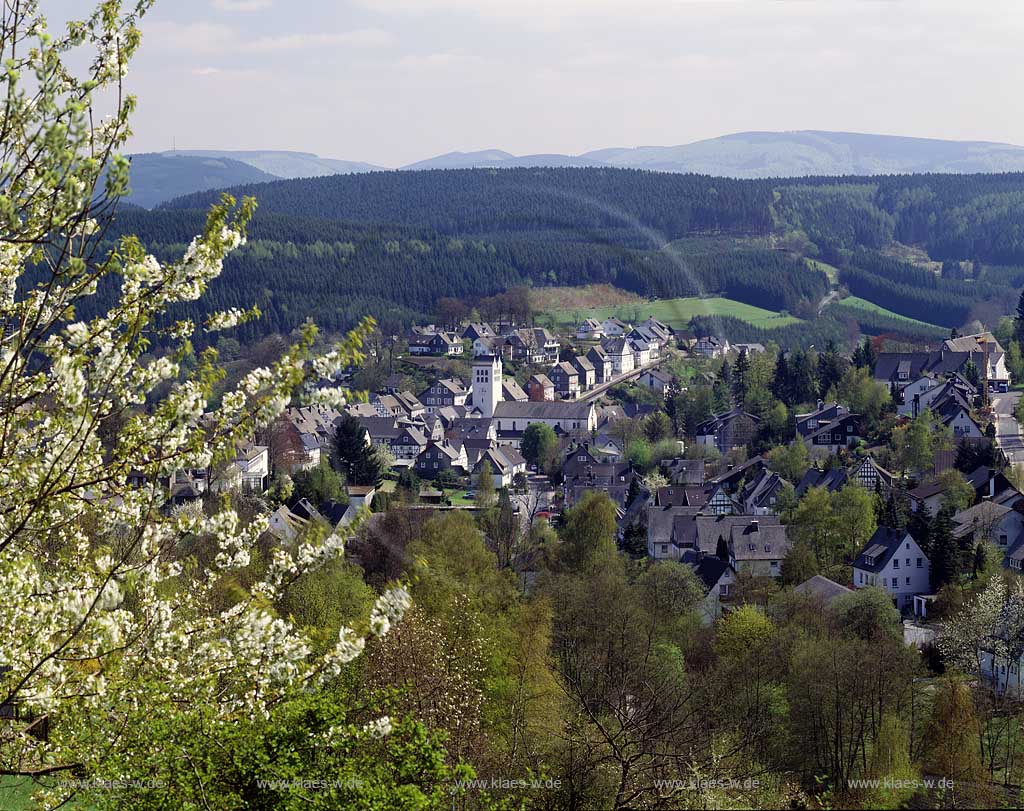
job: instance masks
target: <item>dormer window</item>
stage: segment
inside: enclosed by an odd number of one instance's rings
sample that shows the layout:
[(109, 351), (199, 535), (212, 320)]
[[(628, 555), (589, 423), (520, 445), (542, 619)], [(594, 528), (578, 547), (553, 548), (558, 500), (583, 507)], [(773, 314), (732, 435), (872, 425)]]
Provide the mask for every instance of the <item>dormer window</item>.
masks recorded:
[(875, 561), (873, 556), (869, 555), (865, 555), (865, 563), (869, 566), (873, 566), (875, 565)]

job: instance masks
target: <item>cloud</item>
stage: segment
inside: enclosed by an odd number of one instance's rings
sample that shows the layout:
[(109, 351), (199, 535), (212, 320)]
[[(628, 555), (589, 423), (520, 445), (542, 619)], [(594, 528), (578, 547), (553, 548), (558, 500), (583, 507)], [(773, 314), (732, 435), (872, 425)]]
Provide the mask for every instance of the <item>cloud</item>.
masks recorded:
[(240, 31), (230, 26), (218, 23), (202, 22), (183, 24), (161, 21), (149, 25), (144, 34), (146, 47), (169, 51), (208, 54), (250, 53), (262, 54), (330, 47), (349, 47), (368, 48), (386, 46), (394, 40), (389, 32), (379, 29), (360, 29), (342, 32), (294, 33), (252, 38), (245, 38)]
[(346, 32), (307, 34), (291, 34), (269, 37), (262, 37), (239, 44), (238, 50), (246, 52), (263, 53), (305, 49), (310, 48), (339, 46), (366, 47), (379, 47), (391, 44), (395, 40), (389, 32), (379, 29), (360, 29)]
[(213, 0), (213, 5), (216, 10), (227, 12), (239, 12), (248, 13), (270, 8), (274, 0)]

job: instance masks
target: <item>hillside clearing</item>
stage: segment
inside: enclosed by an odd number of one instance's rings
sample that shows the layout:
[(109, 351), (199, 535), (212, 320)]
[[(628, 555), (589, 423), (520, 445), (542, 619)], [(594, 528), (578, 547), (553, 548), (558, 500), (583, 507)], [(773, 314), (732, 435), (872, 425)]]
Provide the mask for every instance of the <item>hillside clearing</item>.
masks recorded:
[(905, 322), (909, 325), (931, 329), (936, 329), (943, 330), (943, 327), (903, 316), (857, 296), (849, 296), (836, 303), (839, 305), (845, 306), (852, 309), (875, 313), (899, 321)]
[(721, 297), (703, 298), (689, 297), (648, 301), (638, 301), (619, 305), (568, 309), (548, 308), (540, 315), (549, 317), (556, 326), (570, 326), (585, 318), (604, 319), (608, 317), (616, 317), (636, 324), (651, 316), (675, 328), (685, 328), (694, 316), (713, 316), (734, 317), (760, 328), (774, 328), (800, 323), (798, 318)]

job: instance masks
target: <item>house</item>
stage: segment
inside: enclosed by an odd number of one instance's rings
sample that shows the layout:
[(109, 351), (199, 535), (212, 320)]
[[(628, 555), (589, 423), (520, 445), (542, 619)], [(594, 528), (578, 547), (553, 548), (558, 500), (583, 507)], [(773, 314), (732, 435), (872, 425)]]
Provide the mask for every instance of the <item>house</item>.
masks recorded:
[[(563, 475), (562, 489), (565, 507), (572, 507), (587, 491), (599, 491), (605, 493), (621, 510), (626, 508), (630, 488), (637, 475), (629, 462), (602, 462), (584, 466), (573, 465), (569, 475)], [(577, 458), (579, 454), (569, 454), (573, 458)]]
[(727, 340), (718, 338), (713, 336), (703, 336), (697, 338), (691, 349), (692, 354), (703, 357), (714, 358), (720, 357), (725, 354), (730, 350), (730, 346)]
[(545, 362), (545, 354), (543, 346), (538, 346), (533, 331), (528, 329), (519, 329), (508, 334), (505, 338), (505, 345), (508, 349), (508, 355), (514, 360), (529, 364), (541, 364)]
[(595, 372), (595, 380), (596, 384), (608, 382), (613, 377), (613, 372), (612, 361), (602, 346), (598, 345), (589, 349), (585, 357), (593, 365)]
[(604, 336), (604, 331), (600, 322), (592, 318), (588, 318), (579, 324), (576, 330), (576, 336), (578, 340), (598, 340)]
[(445, 470), (453, 470), (459, 475), (463, 475), (469, 466), (466, 448), (464, 443), (453, 443), (447, 440), (443, 440), (439, 442), (429, 442), (416, 459), (413, 470), (424, 479), (432, 479)]
[(529, 400), (533, 402), (550, 402), (555, 400), (555, 385), (545, 374), (536, 374), (531, 376), (527, 382), (526, 388)]
[(428, 440), (420, 426), (398, 423), (398, 435), (389, 441), (388, 446), (390, 452), (397, 462), (404, 463), (408, 466), (419, 456), (428, 444)]
[(532, 330), (534, 343), (540, 350), (543, 354), (543, 362), (552, 363), (556, 362), (559, 356), (560, 346), (558, 339), (550, 331), (545, 328), (535, 328)]
[(694, 432), (698, 444), (715, 447), (723, 454), (735, 447), (744, 446), (754, 437), (761, 419), (738, 408), (736, 408), (722, 414), (715, 415), (696, 426)]
[(730, 563), (715, 556), (699, 552), (693, 552), (682, 561), (691, 567), (703, 587), (705, 594), (700, 606), (700, 615), (702, 624), (709, 625), (721, 616), (723, 610), (722, 601), (729, 599), (735, 580), (735, 573)]
[(363, 510), (369, 510), (372, 506), (372, 502), (377, 490), (372, 486), (360, 486), (350, 485), (345, 488), (348, 496), (348, 504), (343, 514), (337, 522), (335, 526), (347, 526), (353, 522)]
[(1016, 540), (1024, 530), (1024, 515), (1015, 508), (986, 499), (953, 515), (953, 536), (958, 539), (971, 539), (974, 544), (987, 540), (997, 545), (1002, 552), (1006, 552), (1012, 541)]
[[(760, 518), (732, 523), (729, 529), (728, 541), (733, 568), (739, 573), (745, 572), (757, 577), (780, 578), (782, 561), (788, 553), (791, 545), (789, 541), (786, 527), (778, 523), (763, 522)], [(747, 516), (734, 516), (738, 519), (745, 519)]]
[(1015, 634), (1009, 634), (1003, 625), (993, 634), (983, 641), (978, 650), (979, 672), (984, 683), (996, 693), (1018, 699), (1024, 696), (1024, 685), (1022, 685), (1022, 670), (1024, 670), (1024, 654), (1019, 637)]
[(702, 486), (690, 486), (670, 485), (657, 488), (651, 507), (704, 507), (707, 503), (709, 492)]
[(798, 436), (805, 439), (818, 431), (823, 427), (850, 413), (848, 408), (834, 401), (827, 404), (819, 400), (815, 411), (796, 415), (796, 432)]
[(616, 377), (633, 371), (635, 365), (635, 357), (632, 347), (627, 339), (621, 337), (605, 339), (601, 344), (611, 363), (612, 376)]
[(720, 483), (709, 483), (705, 489), (706, 499), (706, 506), (705, 511), (713, 515), (730, 515), (742, 513), (742, 508), (737, 498), (733, 496), (729, 489)]
[(814, 432), (802, 439), (812, 453), (836, 454), (840, 449), (848, 448), (862, 441), (860, 425), (861, 421), (860, 415), (847, 413), (817, 428)]
[(596, 370), (594, 364), (586, 357), (577, 355), (572, 358), (571, 362), (577, 371), (579, 376), (579, 385), (581, 391), (587, 391), (593, 388), (597, 384)]
[(732, 344), (732, 349), (739, 354), (745, 354), (749, 355), (758, 354), (762, 354), (767, 350), (763, 344), (754, 342), (756, 343), (738, 343)]
[(487, 450), (481, 455), (472, 469), (471, 480), (473, 486), (478, 486), (480, 476), (485, 467), (489, 467), (496, 487), (511, 487), (514, 479), (518, 473), (526, 473), (526, 461), (516, 449), (508, 447), (495, 447)]
[(768, 466), (763, 457), (759, 455), (749, 459), (742, 463), (729, 467), (729, 469), (708, 481), (710, 485), (723, 486), (728, 493), (737, 493), (742, 487), (744, 482), (752, 479)]
[(797, 498), (801, 498), (811, 488), (820, 487), (831, 493), (841, 490), (850, 480), (849, 472), (844, 468), (840, 467), (823, 470), (812, 466), (807, 471), (797, 486), (795, 492)]
[[(965, 477), (975, 491), (974, 502), (978, 503), (987, 500), (997, 504), (1013, 507), (1024, 502), (1024, 497), (1009, 481), (1003, 473), (993, 468), (980, 466)], [(937, 480), (920, 485), (907, 493), (910, 505), (914, 512), (925, 506), (934, 517), (943, 503), (944, 490)]]
[(554, 365), (549, 371), (547, 377), (554, 385), (554, 391), (563, 399), (574, 399), (580, 394), (579, 374), (576, 368), (566, 360)]
[(504, 378), (502, 384), (502, 400), (524, 402), (529, 399), (527, 392), (522, 388), (514, 378)]
[(648, 508), (648, 554), (655, 559), (683, 560), (690, 550), (714, 556), (727, 547), (731, 564), (736, 571), (745, 571), (755, 576), (778, 577), (781, 571), (781, 564), (791, 545), (786, 528), (775, 516), (758, 517), (739, 515), (709, 515), (700, 507), (655, 507)]
[(778, 474), (763, 469), (737, 494), (737, 499), (743, 507), (743, 512), (748, 515), (760, 516), (773, 515), (777, 513), (776, 505), (785, 485), (783, 480)]
[(268, 530), (275, 538), (283, 543), (288, 543), (295, 540), (306, 528), (309, 524), (309, 520), (296, 514), (285, 505), (282, 505), (269, 516)]
[(985, 436), (984, 431), (972, 415), (970, 408), (960, 395), (950, 395), (937, 404), (933, 412), (940, 423), (950, 429), (954, 439), (981, 439)]
[(815, 575), (793, 588), (795, 592), (819, 600), (825, 605), (829, 605), (836, 599), (853, 593), (852, 590), (821, 575)]
[(605, 336), (612, 337), (623, 336), (629, 331), (630, 327), (626, 323), (615, 317), (609, 317), (604, 320), (601, 325), (601, 330)]
[(905, 387), (921, 378), (931, 363), (931, 354), (927, 352), (882, 352), (877, 355), (873, 375), (875, 381), (888, 383), (892, 392), (902, 392)]
[(634, 357), (634, 368), (638, 368), (647, 365), (658, 358), (658, 345), (655, 343), (649, 343), (643, 340), (628, 338), (628, 346), (632, 349)]
[(238, 446), (236, 456), (232, 464), (238, 469), (240, 476), (240, 486), (242, 490), (250, 493), (261, 494), (266, 492), (269, 481), (270, 469), (269, 447), (247, 442)]
[(860, 588), (874, 586), (884, 589), (893, 599), (896, 608), (902, 611), (912, 607), (914, 596), (929, 593), (930, 567), (929, 560), (908, 531), (886, 527), (879, 527), (855, 560), (853, 566), (853, 587)]
[(473, 340), (472, 345), (472, 349), (474, 357), (491, 355), (501, 356), (506, 354), (505, 349), (505, 339), (495, 336), (490, 337), (479, 337)]
[(638, 379), (638, 383), (659, 393), (664, 396), (669, 392), (674, 384), (675, 379), (671, 374), (657, 369), (644, 371)]
[(661, 471), (672, 484), (687, 486), (702, 486), (706, 476), (706, 467), (705, 460), (673, 459), (662, 462)]
[(391, 416), (416, 418), (425, 413), (427, 409), (416, 397), (409, 392), (398, 392), (394, 394), (374, 394), (369, 400), (378, 415), (384, 417)]
[(524, 402), (504, 401), (496, 406), (494, 417), (497, 427), (498, 442), (518, 448), (524, 431), (531, 422), (539, 422), (551, 426), (556, 433), (564, 436), (589, 434), (597, 429), (597, 420), (595, 406), (590, 402), (568, 401), (542, 402), (533, 401)]
[(943, 378), (955, 375), (963, 376), (972, 364), (981, 377), (989, 381), (990, 388), (1004, 387), (1009, 385), (1009, 374), (1005, 364), (1005, 351), (990, 331), (946, 340), (938, 350), (910, 352), (878, 353), (874, 371), (874, 379), (889, 383), (892, 390), (899, 393), (923, 376)]
[(664, 347), (673, 341), (673, 332), (671, 328), (650, 316), (646, 321), (630, 330), (627, 334), (628, 338), (652, 345), (657, 349)]
[(275, 423), (269, 444), (275, 469), (284, 469), (288, 473), (315, 468), (320, 464), (323, 451), (329, 448), (334, 435), (337, 422), (341, 419), (341, 413), (335, 409), (323, 406), (288, 407)]
[(858, 484), (870, 493), (878, 492), (887, 498), (896, 481), (896, 477), (891, 473), (883, 468), (870, 456), (866, 456), (863, 460), (853, 466), (852, 470), (848, 474), (850, 479)]
[(461, 335), (461, 339), (473, 342), (480, 338), (488, 339), (497, 337), (496, 331), (492, 328), (490, 324), (479, 322), (468, 323)]
[(465, 406), (469, 397), (469, 391), (460, 380), (448, 378), (435, 381), (432, 385), (423, 391), (418, 397), (418, 401), (424, 406), (427, 413), (433, 414), (438, 408), (446, 406)]
[(386, 394), (395, 394), (407, 388), (408, 380), (406, 376), (398, 373), (395, 373), (388, 376), (382, 385), (381, 390)]

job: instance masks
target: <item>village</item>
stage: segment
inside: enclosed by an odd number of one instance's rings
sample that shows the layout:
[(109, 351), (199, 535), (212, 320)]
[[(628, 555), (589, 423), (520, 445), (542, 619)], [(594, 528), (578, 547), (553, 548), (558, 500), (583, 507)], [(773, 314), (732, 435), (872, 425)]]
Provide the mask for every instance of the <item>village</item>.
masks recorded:
[[(281, 542), (292, 542), (314, 522), (339, 527), (398, 506), (426, 511), (509, 509), (520, 528), (510, 554), (526, 583), (530, 580), (530, 529), (540, 521), (558, 526), (563, 514), (591, 493), (601, 493), (615, 504), (620, 546), (632, 555), (689, 565), (705, 588), (704, 622), (784, 586), (828, 600), (871, 585), (885, 590), (905, 620), (908, 641), (931, 644), (930, 619), (942, 613), (945, 591), (987, 564), (1018, 572), (1024, 567), (1024, 495), (1016, 455), (1020, 440), (1005, 350), (992, 333), (950, 337), (937, 346), (877, 352), (869, 339), (848, 359), (829, 349), (814, 361), (814, 381), (800, 391), (800, 371), (810, 356), (676, 331), (652, 317), (634, 326), (611, 317), (602, 323), (589, 318), (562, 336), (543, 328), (467, 323), (458, 331), (416, 327), (391, 354), (389, 373), (365, 400), (339, 408), (292, 406), (265, 434), (240, 447), (236, 460), (221, 472), (181, 471), (170, 484), (170, 505), (181, 506), (211, 490), (240, 487), (253, 494), (277, 494), (269, 531)], [(341, 461), (344, 495), (282, 493), (280, 481), (336, 468), (342, 430), (377, 460), (367, 479)], [(718, 409), (696, 422), (693, 399)], [(455, 363), (470, 373), (451, 372)]]

